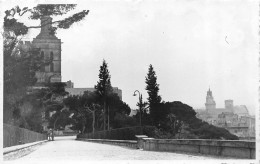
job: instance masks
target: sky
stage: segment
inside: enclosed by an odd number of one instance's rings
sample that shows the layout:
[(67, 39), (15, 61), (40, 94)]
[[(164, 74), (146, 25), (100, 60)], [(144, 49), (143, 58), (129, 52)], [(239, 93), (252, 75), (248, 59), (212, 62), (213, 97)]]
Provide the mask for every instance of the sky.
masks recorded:
[[(252, 115), (259, 109), (258, 102), (259, 50), (258, 29), (258, 1), (254, 0), (165, 0), (122, 0), (110, 0), (104, 1), (100, 0), (78, 1), (78, 5), (75, 11), (90, 10), (89, 15), (82, 21), (74, 25), (69, 29), (57, 31), (57, 36), (62, 42), (62, 81), (72, 80), (75, 88), (93, 87), (97, 84), (99, 71), (103, 58), (107, 62), (111, 77), (111, 83), (113, 87), (119, 87), (122, 91), (122, 100), (135, 110), (138, 97), (132, 95), (138, 89), (146, 100), (148, 96), (146, 89), (145, 79), (150, 63), (154, 67), (157, 77), (157, 82), (160, 88), (159, 93), (164, 101), (180, 101), (191, 106), (195, 109), (205, 108), (206, 95), (207, 89), (211, 89), (218, 108), (224, 107), (224, 99), (234, 99), (234, 105), (246, 105)], [(4, 8), (12, 7), (16, 5), (24, 6), (23, 1), (12, 0), (7, 3), (3, 0)], [(25, 39), (32, 39), (38, 34), (39, 30), (31, 30)], [(34, 6), (38, 3), (49, 3), (49, 1), (36, 0), (25, 5)], [(39, 24), (39, 21), (28, 21), (28, 23)], [(70, 3), (75, 3), (76, 1), (64, 1)]]

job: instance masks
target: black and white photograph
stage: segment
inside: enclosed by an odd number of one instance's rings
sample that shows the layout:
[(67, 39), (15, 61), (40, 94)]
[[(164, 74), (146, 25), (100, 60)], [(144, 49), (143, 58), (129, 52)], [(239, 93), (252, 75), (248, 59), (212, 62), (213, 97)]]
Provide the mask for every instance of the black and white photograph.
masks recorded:
[(256, 0), (63, 0), (0, 0), (1, 36), (1, 76), (1, 123), (2, 163), (36, 164), (41, 163), (126, 163), (180, 163), (253, 164), (260, 164), (259, 137), (259, 95), (260, 73), (259, 38), (260, 2)]

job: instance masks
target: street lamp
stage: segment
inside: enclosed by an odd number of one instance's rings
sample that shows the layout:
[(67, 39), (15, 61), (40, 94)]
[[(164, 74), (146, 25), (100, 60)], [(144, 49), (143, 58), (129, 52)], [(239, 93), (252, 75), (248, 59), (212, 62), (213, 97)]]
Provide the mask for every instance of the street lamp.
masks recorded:
[(136, 90), (133, 95), (134, 96), (136, 96), (136, 92), (138, 92), (139, 96), (139, 104), (140, 118), (139, 116), (140, 120), (140, 126), (142, 126), (141, 119), (142, 111), (141, 107), (142, 108), (141, 104), (142, 106), (141, 102), (142, 104), (141, 96), (142, 98), (142, 96), (138, 90)]

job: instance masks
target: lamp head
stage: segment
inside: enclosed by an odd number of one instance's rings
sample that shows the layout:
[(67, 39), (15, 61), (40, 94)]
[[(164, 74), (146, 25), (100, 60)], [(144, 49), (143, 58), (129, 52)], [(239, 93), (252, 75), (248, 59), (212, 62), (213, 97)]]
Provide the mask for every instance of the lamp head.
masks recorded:
[(133, 95), (134, 96), (136, 96), (135, 92)]

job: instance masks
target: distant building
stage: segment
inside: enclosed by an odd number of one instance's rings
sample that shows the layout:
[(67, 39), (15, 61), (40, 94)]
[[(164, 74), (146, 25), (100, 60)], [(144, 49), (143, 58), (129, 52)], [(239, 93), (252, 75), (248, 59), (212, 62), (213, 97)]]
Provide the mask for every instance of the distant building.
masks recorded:
[(240, 138), (241, 139), (255, 139), (255, 118), (252, 116), (242, 116), (236, 121), (228, 123), (224, 126), (220, 126), (225, 128), (230, 131), (233, 135), (234, 134)]
[(65, 81), (66, 85), (65, 88), (74, 88), (74, 83), (70, 80), (66, 82)]
[(83, 92), (90, 91), (88, 92), (93, 92), (96, 90), (93, 88), (65, 88), (65, 89), (69, 94), (70, 95), (82, 95), (85, 93)]
[[(95, 90), (95, 88), (74, 88), (74, 83), (70, 81), (68, 81), (66, 82), (67, 86), (66, 85), (65, 89), (69, 94), (70, 95), (83, 95), (85, 91), (94, 92)], [(117, 87), (114, 87), (112, 88), (114, 93), (116, 93), (119, 97), (121, 101), (122, 99), (122, 90)]]
[(134, 109), (136, 110), (132, 109), (129, 115), (129, 116), (133, 116), (137, 114), (138, 112), (138, 110)]
[(218, 115), (218, 120), (217, 124), (220, 126), (224, 127), (225, 126), (231, 125), (236, 122), (238, 122), (238, 115), (231, 112), (229, 112), (223, 113), (225, 112), (222, 113)]
[(226, 128), (228, 130), (242, 139), (251, 139), (255, 137), (255, 121), (253, 116), (250, 116), (248, 110), (245, 105), (235, 106), (234, 107), (233, 100), (225, 100), (225, 108), (216, 108), (216, 104), (213, 97), (212, 92), (210, 89), (207, 92), (205, 107), (205, 111), (201, 109), (197, 110), (197, 117), (213, 125)]
[(216, 104), (213, 97), (212, 92), (210, 89), (207, 92), (205, 107), (206, 110), (198, 110), (201, 111), (197, 114), (202, 115), (209, 115), (207, 116), (213, 119), (217, 119), (219, 114), (224, 113), (234, 113), (238, 115), (239, 116), (248, 116), (249, 114), (248, 110), (245, 105), (235, 106), (233, 104), (233, 100), (225, 100), (225, 108), (216, 108)]

